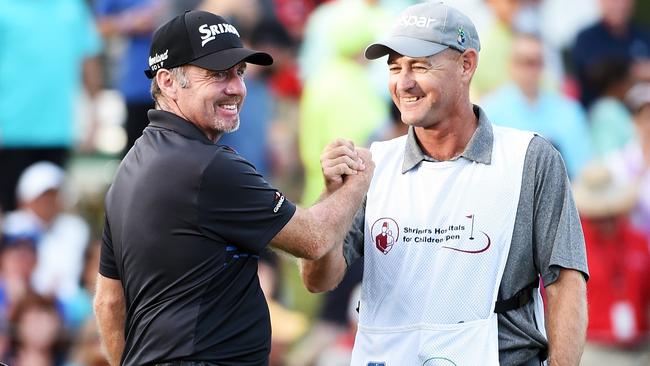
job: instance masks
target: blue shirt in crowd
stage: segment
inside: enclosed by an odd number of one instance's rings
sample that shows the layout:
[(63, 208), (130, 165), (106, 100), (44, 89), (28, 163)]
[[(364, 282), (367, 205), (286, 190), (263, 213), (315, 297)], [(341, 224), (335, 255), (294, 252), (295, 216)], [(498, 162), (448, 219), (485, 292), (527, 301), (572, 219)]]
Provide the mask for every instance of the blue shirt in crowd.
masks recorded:
[(84, 0), (15, 1), (11, 0), (0, 0), (0, 86), (0, 147), (9, 148), (72, 147), (75, 138), (74, 107), (81, 86), (83, 61), (87, 57), (97, 54), (101, 48), (101, 41), (95, 27), (94, 19)]
[[(148, 68), (148, 61), (150, 45), (152, 38), (153, 31), (140, 34), (128, 34), (125, 38), (125, 48), (120, 58), (116, 75), (115, 86), (122, 94), (128, 103), (147, 103), (152, 102), (152, 98), (150, 94), (150, 80), (144, 75), (144, 70)], [(152, 0), (97, 0), (95, 3), (95, 12), (99, 18), (106, 16), (114, 16), (129, 11), (136, 11), (150, 7)]]
[(482, 99), (482, 106), (493, 123), (504, 126), (536, 132), (551, 142), (560, 152), (565, 162), (570, 177), (575, 177), (581, 169), (592, 157), (592, 150), (585, 112), (579, 104), (555, 92), (541, 90), (536, 102), (532, 103), (528, 101), (520, 89), (515, 84), (509, 83)]
[(603, 22), (599, 22), (581, 31), (577, 36), (572, 52), (573, 59), (581, 89), (581, 101), (585, 107), (590, 107), (598, 96), (599, 91), (590, 83), (588, 74), (591, 68), (608, 59), (621, 59), (632, 62), (642, 60), (650, 60), (650, 32), (633, 24), (629, 25), (628, 32), (623, 35), (615, 35), (609, 31)]

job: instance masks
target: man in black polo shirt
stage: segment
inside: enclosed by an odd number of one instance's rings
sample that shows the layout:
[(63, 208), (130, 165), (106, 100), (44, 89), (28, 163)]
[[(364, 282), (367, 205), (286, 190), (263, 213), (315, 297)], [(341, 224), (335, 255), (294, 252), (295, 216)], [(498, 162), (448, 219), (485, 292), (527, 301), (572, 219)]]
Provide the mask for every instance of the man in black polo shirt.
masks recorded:
[(149, 125), (123, 161), (106, 196), (106, 217), (95, 307), (102, 337), (111, 365), (267, 365), (270, 346), (270, 326), (268, 309), (257, 278), (257, 255), (269, 244), (301, 258), (318, 259), (342, 241), (354, 214), (367, 190), (373, 169), (369, 151), (355, 149), (349, 141), (338, 141), (332, 144), (345, 157), (324, 169), (343, 173), (357, 167), (360, 171), (339, 182), (340, 188), (309, 209), (298, 208), (264, 180), (254, 167), (231, 149), (216, 144), (222, 134), (236, 130), (239, 124), (239, 114), (246, 92), (243, 79), (247, 63), (269, 65), (273, 61), (268, 54), (245, 49), (235, 28), (220, 17), (207, 12), (191, 11), (172, 19), (155, 32), (146, 75), (151, 78), (156, 110), (149, 111)]

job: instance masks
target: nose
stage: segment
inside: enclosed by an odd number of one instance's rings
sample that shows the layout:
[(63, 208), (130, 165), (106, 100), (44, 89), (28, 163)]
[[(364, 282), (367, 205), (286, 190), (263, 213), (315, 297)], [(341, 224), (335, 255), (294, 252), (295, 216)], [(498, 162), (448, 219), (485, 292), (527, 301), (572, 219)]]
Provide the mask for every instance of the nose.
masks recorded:
[(415, 87), (416, 84), (414, 79), (410, 71), (403, 70), (399, 74), (395, 76), (396, 78), (396, 85), (398, 90), (403, 91), (407, 91)]
[(233, 96), (239, 96), (244, 97), (246, 93), (246, 87), (244, 81), (240, 76), (235, 73), (230, 75), (225, 89), (225, 94)]

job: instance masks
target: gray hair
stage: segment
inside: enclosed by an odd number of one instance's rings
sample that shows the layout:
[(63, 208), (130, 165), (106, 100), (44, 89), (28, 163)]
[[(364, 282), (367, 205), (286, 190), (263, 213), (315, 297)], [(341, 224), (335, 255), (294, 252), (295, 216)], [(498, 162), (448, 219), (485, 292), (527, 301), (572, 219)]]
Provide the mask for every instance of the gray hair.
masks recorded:
[[(181, 88), (187, 88), (189, 85), (189, 81), (187, 78), (185, 67), (186, 66), (182, 65), (169, 70), (173, 79), (178, 82)], [(161, 90), (157, 82), (155, 76), (152, 80), (150, 90), (151, 95), (156, 104), (158, 104), (158, 99), (162, 94)]]

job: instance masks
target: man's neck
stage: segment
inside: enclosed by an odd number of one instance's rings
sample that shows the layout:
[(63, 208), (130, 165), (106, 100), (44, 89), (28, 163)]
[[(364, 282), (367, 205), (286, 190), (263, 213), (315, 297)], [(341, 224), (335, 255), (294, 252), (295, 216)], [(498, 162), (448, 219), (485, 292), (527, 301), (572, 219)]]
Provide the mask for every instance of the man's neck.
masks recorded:
[(210, 130), (208, 130), (195, 123), (185, 116), (183, 112), (180, 108), (176, 102), (167, 100), (162, 98), (158, 103), (157, 107), (161, 110), (174, 114), (184, 120), (194, 125), (211, 141), (216, 144), (223, 134), (221, 133), (217, 134)]
[(462, 109), (459, 113), (454, 113), (450, 118), (443, 120), (428, 128), (416, 127), (415, 132), (418, 141), (423, 153), (439, 161), (444, 161), (453, 159), (462, 154), (478, 126), (478, 117), (474, 114), (471, 104), (467, 108)]

